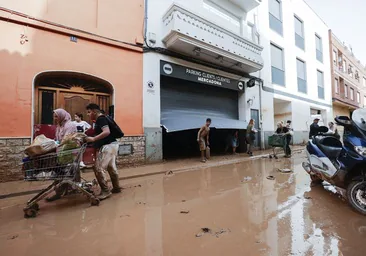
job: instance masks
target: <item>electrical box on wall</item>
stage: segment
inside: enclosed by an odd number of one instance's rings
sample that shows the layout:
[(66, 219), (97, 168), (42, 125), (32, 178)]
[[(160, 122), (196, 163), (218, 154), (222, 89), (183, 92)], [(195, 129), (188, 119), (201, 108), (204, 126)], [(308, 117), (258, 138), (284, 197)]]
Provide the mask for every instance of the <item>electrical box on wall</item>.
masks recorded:
[(149, 32), (148, 37), (148, 39), (150, 43), (155, 44), (156, 42), (156, 34), (154, 33)]

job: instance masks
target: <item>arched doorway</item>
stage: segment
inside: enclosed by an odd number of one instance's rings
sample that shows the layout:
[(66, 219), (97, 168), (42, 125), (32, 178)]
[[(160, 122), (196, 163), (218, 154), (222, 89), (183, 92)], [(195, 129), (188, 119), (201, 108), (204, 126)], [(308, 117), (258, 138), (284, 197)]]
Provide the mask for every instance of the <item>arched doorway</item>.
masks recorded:
[(98, 104), (107, 114), (114, 115), (113, 110), (113, 88), (110, 83), (100, 78), (87, 74), (69, 71), (47, 71), (39, 74), (34, 78), (34, 129), (33, 134), (34, 136), (42, 133), (51, 138), (55, 128), (53, 125), (53, 110), (57, 108), (63, 108), (70, 113), (72, 117), (78, 112), (84, 114), (84, 121), (91, 122), (86, 114), (86, 105), (92, 102)]

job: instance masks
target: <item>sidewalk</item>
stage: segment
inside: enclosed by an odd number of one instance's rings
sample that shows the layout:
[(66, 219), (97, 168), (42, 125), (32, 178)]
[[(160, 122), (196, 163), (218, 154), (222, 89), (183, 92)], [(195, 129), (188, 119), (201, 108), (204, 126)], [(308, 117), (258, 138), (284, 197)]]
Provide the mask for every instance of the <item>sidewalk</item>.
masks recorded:
[[(163, 174), (170, 171), (175, 172), (179, 172), (192, 170), (236, 163), (258, 159), (267, 156), (273, 152), (272, 150), (265, 150), (261, 151), (256, 151), (254, 156), (250, 157), (246, 154), (215, 156), (205, 163), (200, 163), (199, 158), (169, 161), (157, 164), (146, 165), (132, 168), (123, 168), (119, 170), (120, 180), (123, 180), (159, 174)], [(14, 181), (12, 182), (0, 183), (0, 200), (5, 198), (35, 193), (49, 185), (51, 181), (28, 182), (20, 181)], [(82, 177), (87, 180), (93, 180), (95, 177), (93, 172), (82, 173)], [(293, 146), (292, 149), (293, 153), (301, 152), (304, 148), (304, 146)], [(283, 155), (282, 152), (279, 156)]]

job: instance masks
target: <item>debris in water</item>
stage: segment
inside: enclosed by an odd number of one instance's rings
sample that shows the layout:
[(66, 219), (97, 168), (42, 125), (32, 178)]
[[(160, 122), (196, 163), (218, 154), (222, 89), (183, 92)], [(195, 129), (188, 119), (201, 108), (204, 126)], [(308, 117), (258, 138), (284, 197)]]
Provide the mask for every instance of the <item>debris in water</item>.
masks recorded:
[(173, 175), (174, 174), (173, 171), (169, 170), (171, 171), (168, 171), (164, 174), (167, 175)]
[(245, 176), (241, 182), (246, 182), (252, 180), (252, 177), (248, 176), (246, 178)]
[(142, 205), (146, 205), (146, 202), (138, 202), (139, 205), (144, 204)]
[(182, 202), (186, 202), (186, 200), (182, 200)]
[(312, 197), (305, 195), (304, 194), (304, 198), (310, 200), (308, 199), (312, 199)]
[(281, 169), (279, 167), (278, 171), (282, 173), (291, 173), (294, 172), (290, 169), (285, 168)]
[(213, 231), (211, 229), (207, 228), (201, 228), (201, 230), (205, 233), (210, 233)]
[(15, 235), (14, 235), (8, 238), (8, 240), (13, 240), (17, 238), (18, 238), (19, 235), (17, 234)]
[(121, 215), (120, 218), (126, 217), (130, 217), (131, 216), (127, 214), (125, 215)]
[(229, 229), (221, 229), (217, 232), (215, 232), (215, 235), (218, 239), (219, 235), (220, 235), (224, 233), (231, 232), (231, 230)]
[(269, 180), (275, 180), (275, 177), (271, 175), (266, 178)]
[(187, 210), (183, 210), (179, 212), (182, 214), (187, 214), (191, 211)]

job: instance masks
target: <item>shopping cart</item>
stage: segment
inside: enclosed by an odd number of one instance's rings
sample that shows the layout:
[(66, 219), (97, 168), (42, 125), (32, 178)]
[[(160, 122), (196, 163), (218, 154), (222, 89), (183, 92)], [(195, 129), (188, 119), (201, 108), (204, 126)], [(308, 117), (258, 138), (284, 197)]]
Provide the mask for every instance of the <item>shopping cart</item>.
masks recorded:
[(39, 207), (38, 202), (47, 196), (54, 190), (62, 186), (76, 190), (87, 196), (90, 201), (91, 205), (99, 205), (99, 199), (95, 197), (92, 188), (96, 183), (96, 181), (88, 182), (81, 178), (79, 166), (83, 154), (86, 148), (86, 144), (84, 144), (79, 148), (57, 152), (35, 157), (31, 157), (23, 159), (24, 181), (40, 181), (53, 180), (53, 183), (39, 193), (28, 201), (26, 206), (24, 209), (24, 217), (28, 218), (31, 217), (36, 217)]
[(273, 155), (270, 154), (269, 156), (270, 158), (275, 157), (273, 158), (278, 159), (276, 152), (276, 148), (280, 148), (284, 150), (285, 153), (286, 151), (285, 152), (286, 140), (286, 135), (284, 134), (274, 134), (271, 136), (269, 136), (268, 141), (269, 147), (270, 145), (273, 149)]

